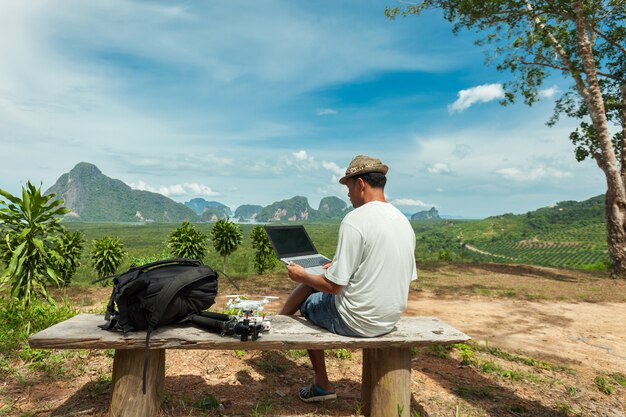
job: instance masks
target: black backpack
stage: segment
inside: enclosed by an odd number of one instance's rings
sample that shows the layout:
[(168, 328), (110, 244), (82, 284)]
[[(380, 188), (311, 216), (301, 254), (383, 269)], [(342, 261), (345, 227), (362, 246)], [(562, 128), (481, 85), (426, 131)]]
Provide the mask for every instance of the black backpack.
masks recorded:
[(140, 266), (133, 266), (126, 272), (116, 276), (99, 279), (114, 278), (114, 285), (105, 316), (106, 323), (100, 326), (102, 329), (126, 332), (142, 330), (147, 330), (145, 351), (143, 388), (145, 394), (145, 383), (149, 353), (149, 342), (151, 332), (160, 326), (181, 322), (213, 305), (218, 289), (218, 273), (195, 259), (175, 258), (158, 261)]

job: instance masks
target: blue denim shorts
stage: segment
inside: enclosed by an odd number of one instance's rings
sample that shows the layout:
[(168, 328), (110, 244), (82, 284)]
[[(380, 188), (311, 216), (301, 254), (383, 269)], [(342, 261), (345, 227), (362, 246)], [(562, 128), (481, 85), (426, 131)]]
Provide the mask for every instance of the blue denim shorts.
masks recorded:
[(334, 295), (320, 292), (315, 292), (309, 296), (300, 308), (300, 313), (312, 323), (318, 326), (326, 329), (333, 333), (345, 336), (354, 337), (364, 337), (347, 326), (340, 316), (336, 308)]

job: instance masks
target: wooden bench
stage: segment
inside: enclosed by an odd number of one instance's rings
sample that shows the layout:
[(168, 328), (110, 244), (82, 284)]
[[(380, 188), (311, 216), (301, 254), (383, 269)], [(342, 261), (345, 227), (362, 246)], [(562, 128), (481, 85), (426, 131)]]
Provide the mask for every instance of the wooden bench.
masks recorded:
[(414, 346), (436, 344), (447, 344), (467, 341), (470, 337), (435, 317), (403, 317), (392, 333), (376, 338), (352, 338), (333, 334), (310, 324), (303, 318), (296, 316), (272, 316), (272, 330), (255, 341), (242, 342), (235, 337), (225, 337), (190, 326), (169, 326), (158, 329), (151, 334), (149, 367), (147, 374), (147, 393), (142, 395), (142, 377), (144, 360), (145, 332), (134, 332), (126, 335), (102, 330), (96, 326), (105, 322), (102, 315), (81, 314), (29, 337), (29, 343), (32, 348), (68, 349), (115, 349), (112, 380), (112, 393), (109, 415), (113, 417), (143, 417), (156, 415), (162, 398), (165, 375), (165, 349), (250, 350), (328, 349), (363, 349), (361, 401), (365, 416), (386, 417), (398, 414), (399, 409), (404, 410), (402, 416), (410, 416), (410, 384), (411, 361), (410, 348)]

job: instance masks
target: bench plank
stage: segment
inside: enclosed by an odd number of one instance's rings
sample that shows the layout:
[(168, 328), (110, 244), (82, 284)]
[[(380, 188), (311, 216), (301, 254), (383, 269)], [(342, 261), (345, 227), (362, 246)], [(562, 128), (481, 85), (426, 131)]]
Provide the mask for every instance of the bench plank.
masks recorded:
[[(165, 326), (156, 330), (151, 334), (150, 345), (151, 349), (209, 349), (218, 350), (241, 349), (264, 350), (298, 349), (371, 348), (408, 347), (418, 345), (460, 343), (469, 340), (468, 336), (436, 317), (402, 317), (395, 330), (386, 335), (374, 338), (356, 338), (336, 335), (309, 324), (303, 317), (278, 315), (271, 318), (272, 330), (255, 341), (241, 342), (237, 337), (226, 337), (188, 325)], [(29, 343), (32, 348), (76, 349), (140, 349), (145, 347), (146, 331), (132, 332), (125, 335), (121, 333), (102, 330), (96, 326), (104, 323), (104, 316), (93, 314), (80, 314), (72, 318), (35, 334), (29, 338)]]

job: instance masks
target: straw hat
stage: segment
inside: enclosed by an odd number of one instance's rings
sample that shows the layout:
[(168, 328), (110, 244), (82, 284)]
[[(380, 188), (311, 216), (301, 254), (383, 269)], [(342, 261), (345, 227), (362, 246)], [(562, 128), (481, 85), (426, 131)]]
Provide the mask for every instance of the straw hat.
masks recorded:
[(364, 155), (356, 155), (351, 162), (346, 170), (345, 174), (339, 181), (340, 183), (345, 185), (348, 178), (368, 173), (376, 172), (384, 174), (388, 173), (388, 166), (383, 164), (380, 159), (374, 158)]

